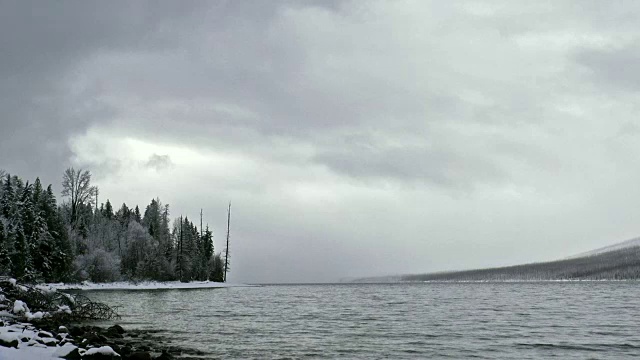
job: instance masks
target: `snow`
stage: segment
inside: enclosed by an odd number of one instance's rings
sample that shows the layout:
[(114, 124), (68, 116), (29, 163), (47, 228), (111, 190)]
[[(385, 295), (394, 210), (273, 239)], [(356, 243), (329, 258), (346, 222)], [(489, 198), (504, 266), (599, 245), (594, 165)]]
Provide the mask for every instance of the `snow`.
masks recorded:
[(41, 330), (42, 331), (39, 331), (38, 335), (41, 336), (53, 338), (55, 336), (49, 332)]
[(55, 354), (56, 347), (49, 347), (45, 348), (32, 346), (29, 347), (22, 347), (18, 349), (10, 348), (0, 347), (0, 360), (22, 360), (59, 359)]
[(27, 306), (23, 301), (19, 300), (15, 300), (13, 310), (14, 314), (27, 313), (29, 312), (29, 310)]
[(41, 319), (46, 315), (48, 315), (48, 313), (44, 313), (39, 311), (33, 314), (29, 312), (26, 312), (25, 314), (25, 318), (29, 321), (33, 320), (34, 319)]
[(48, 295), (53, 294), (56, 290), (56, 289), (48, 285), (39, 285), (35, 286), (35, 288)]
[(60, 306), (59, 304), (57, 312), (64, 312), (71, 315), (72, 311), (69, 306), (65, 305)]
[(70, 343), (65, 343), (62, 347), (58, 347), (54, 353), (53, 355), (57, 357), (64, 357), (77, 348), (78, 347)]
[(16, 339), (20, 340), (17, 335), (21, 333), (11, 332), (7, 332), (5, 333), (0, 333), (0, 339), (7, 342), (10, 342)]
[(98, 354), (110, 356), (119, 356), (117, 357), (121, 356), (113, 350), (110, 346), (101, 346), (103, 347), (89, 349), (81, 356), (93, 355)]
[[(36, 360), (59, 359), (77, 348), (74, 344), (68, 343), (61, 346), (57, 346), (58, 341), (50, 335), (51, 333), (44, 331), (40, 331), (30, 324), (24, 323), (19, 323), (0, 327), (0, 338), (6, 341), (19, 340), (17, 349), (0, 346), (0, 360)], [(114, 353), (106, 352), (110, 349), (103, 349), (104, 353), (111, 355)]]
[(252, 286), (252, 285), (225, 283), (205, 281), (184, 283), (176, 281), (170, 282), (163, 282), (148, 281), (135, 283), (127, 282), (97, 283), (84, 282), (81, 284), (66, 284), (62, 283), (54, 284), (48, 284), (53, 288), (60, 290), (74, 289), (75, 290), (149, 290), (172, 289), (188, 289), (211, 288), (241, 287)]
[(17, 282), (16, 279), (11, 278), (10, 280), (9, 278), (9, 282), (13, 285), (15, 286)]
[[(46, 359), (57, 359), (58, 357), (54, 355), (58, 347), (52, 346), (48, 347), (44, 345), (37, 343), (35, 339), (39, 339), (43, 342), (53, 344), (57, 340), (50, 338), (39, 338), (37, 330), (32, 326), (28, 324), (12, 324), (12, 325), (0, 327), (0, 338), (7, 341), (11, 341), (15, 339), (19, 339), (18, 349), (0, 346), (0, 360), (23, 360)], [(24, 338), (28, 339), (28, 342), (20, 341)]]

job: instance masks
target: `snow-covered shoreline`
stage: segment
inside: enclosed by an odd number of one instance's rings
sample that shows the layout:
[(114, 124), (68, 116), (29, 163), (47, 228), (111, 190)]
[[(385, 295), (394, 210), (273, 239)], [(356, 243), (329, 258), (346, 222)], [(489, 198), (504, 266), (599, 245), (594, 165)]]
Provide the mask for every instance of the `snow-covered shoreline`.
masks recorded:
[(168, 290), (216, 288), (241, 287), (251, 287), (256, 285), (239, 284), (204, 281), (189, 282), (185, 283), (177, 281), (166, 282), (144, 281), (135, 283), (131, 282), (92, 283), (90, 282), (85, 282), (78, 284), (73, 284), (57, 283), (47, 284), (48, 287), (58, 290), (85, 290), (89, 291), (100, 290)]
[[(24, 360), (45, 359), (57, 359), (68, 354), (76, 348), (72, 343), (65, 343), (62, 345), (58, 345), (58, 340), (54, 338), (52, 334), (38, 329), (30, 323), (19, 322), (19, 323), (0, 325), (0, 341), (4, 342), (6, 346), (0, 346), (0, 359)], [(16, 347), (7, 347), (12, 341)]]

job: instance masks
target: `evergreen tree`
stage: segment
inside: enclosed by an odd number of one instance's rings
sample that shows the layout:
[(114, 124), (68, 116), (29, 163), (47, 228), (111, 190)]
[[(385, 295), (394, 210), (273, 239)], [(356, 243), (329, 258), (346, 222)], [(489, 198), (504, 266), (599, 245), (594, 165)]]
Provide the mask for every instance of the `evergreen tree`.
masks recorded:
[(20, 223), (14, 230), (14, 244), (13, 253), (11, 254), (12, 264), (12, 273), (17, 279), (29, 282), (33, 280), (30, 276), (33, 268), (30, 247), (24, 234), (24, 233)]
[(42, 207), (48, 230), (53, 242), (50, 258), (51, 272), (43, 274), (46, 281), (61, 281), (68, 277), (70, 272), (73, 259), (72, 249), (64, 223), (57, 206), (55, 196), (50, 184), (43, 196)]
[(140, 210), (138, 206), (139, 205), (136, 205), (134, 213), (134, 218), (137, 223), (141, 223), (142, 221)]
[(3, 190), (2, 191), (2, 196), (0, 199), (0, 214), (7, 218), (7, 219), (11, 217), (11, 213), (12, 209), (15, 205), (15, 201), (14, 190), (12, 184), (12, 179), (10, 174), (7, 174), (2, 185)]
[(112, 204), (110, 202), (108, 198), (105, 204), (103, 212), (103, 216), (110, 220), (113, 219), (114, 216)]
[(2, 216), (0, 216), (0, 275), (9, 275), (12, 267), (12, 262), (10, 254), (12, 253), (9, 240), (5, 231), (4, 225), (4, 221)]
[(210, 274), (209, 276), (210, 280), (217, 282), (224, 282), (224, 260), (221, 255), (221, 253), (218, 253), (211, 257), (210, 264)]
[(39, 274), (49, 274), (52, 269), (51, 259), (54, 245), (52, 236), (48, 228), (45, 210), (46, 205), (44, 201), (46, 195), (38, 177), (33, 186), (33, 190), (31, 196), (31, 200), (33, 216), (33, 226), (31, 230), (30, 242), (33, 256), (35, 271)]

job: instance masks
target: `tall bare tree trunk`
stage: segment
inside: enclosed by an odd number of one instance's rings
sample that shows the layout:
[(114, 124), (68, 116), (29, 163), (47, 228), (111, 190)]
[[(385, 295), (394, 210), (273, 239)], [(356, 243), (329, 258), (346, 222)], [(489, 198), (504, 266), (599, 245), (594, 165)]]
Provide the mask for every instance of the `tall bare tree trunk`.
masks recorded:
[(180, 254), (178, 255), (179, 261), (178, 259), (179, 271), (179, 280), (182, 281), (183, 279), (183, 249), (183, 237), (182, 232), (183, 224), (182, 215), (180, 218), (179, 240), (179, 245), (178, 243), (179, 251), (176, 253)]
[(226, 244), (225, 257), (225, 263), (224, 278), (224, 282), (226, 282), (227, 278), (228, 264), (229, 248), (230, 228), (230, 214), (231, 202), (229, 202), (228, 211), (228, 220)]

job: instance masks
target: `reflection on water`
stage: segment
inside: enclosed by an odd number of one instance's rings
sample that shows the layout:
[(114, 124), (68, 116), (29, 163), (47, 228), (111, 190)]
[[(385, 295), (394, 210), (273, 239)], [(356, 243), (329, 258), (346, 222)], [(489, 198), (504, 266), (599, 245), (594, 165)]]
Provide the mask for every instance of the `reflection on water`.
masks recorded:
[(161, 329), (162, 333), (178, 345), (200, 349), (214, 357), (233, 358), (298, 358), (302, 357), (339, 358), (427, 358), (441, 357), (494, 359), (499, 358), (624, 358), (640, 356), (640, 284), (619, 282), (582, 282), (578, 283), (481, 283), (292, 285), (212, 289), (143, 291), (104, 291), (87, 293), (92, 299), (118, 306), (123, 317), (118, 323), (130, 328)]

